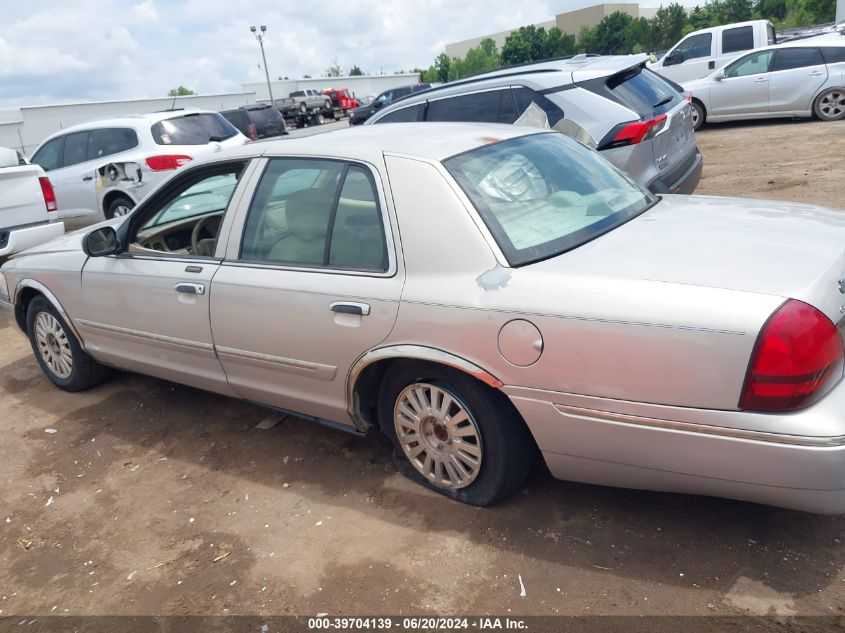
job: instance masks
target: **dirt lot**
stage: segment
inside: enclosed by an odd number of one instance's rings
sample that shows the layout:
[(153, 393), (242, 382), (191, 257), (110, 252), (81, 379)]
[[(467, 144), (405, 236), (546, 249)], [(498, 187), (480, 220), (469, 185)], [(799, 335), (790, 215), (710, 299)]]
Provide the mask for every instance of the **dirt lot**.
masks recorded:
[[(121, 373), (104, 386), (82, 394), (66, 394), (49, 385), (32, 358), (30, 347), (11, 322), (0, 321), (0, 617), (15, 614), (406, 614), (410, 613), (583, 614), (844, 614), (845, 595), (845, 517), (823, 517), (716, 499), (610, 489), (554, 481), (538, 472), (525, 491), (499, 507), (483, 510), (460, 505), (414, 486), (395, 473), (386, 446), (289, 418), (269, 431), (254, 428), (269, 412), (251, 405), (145, 377)], [(782, 123), (721, 126), (698, 134), (707, 165), (700, 193), (781, 198), (843, 207), (845, 124)]]

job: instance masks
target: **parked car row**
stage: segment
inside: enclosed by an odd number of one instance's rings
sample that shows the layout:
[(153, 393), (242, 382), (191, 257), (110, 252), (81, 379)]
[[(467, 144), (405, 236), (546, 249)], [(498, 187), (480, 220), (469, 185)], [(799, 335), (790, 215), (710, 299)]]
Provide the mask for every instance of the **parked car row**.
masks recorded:
[(416, 92), (431, 88), (431, 84), (423, 83), (419, 83), (390, 89), (383, 92), (374, 98), (369, 103), (360, 106), (350, 112), (349, 116), (351, 125), (360, 125), (370, 118), (373, 114), (399, 100)]
[[(721, 496), (822, 513), (845, 513), (845, 355), (840, 331), (845, 228), (844, 213), (807, 205), (651, 193), (590, 148), (550, 129), (494, 123), (396, 123), (243, 146), (185, 166), (130, 213), (26, 252), (0, 268), (0, 306), (12, 312), (46, 378), (62, 390), (79, 391), (101, 383), (115, 366), (266, 405), (358, 434), (382, 433), (393, 443), (398, 470), (420, 484), (459, 501), (486, 507), (519, 490), (537, 459), (559, 478), (606, 485)], [(613, 134), (621, 144), (666, 122), (673, 137), (688, 117), (688, 103), (653, 102), (657, 85), (648, 70), (622, 70), (613, 58), (590, 66), (534, 72), (601, 112), (637, 113), (636, 104), (669, 109)], [(429, 109), (439, 96), (461, 99), (460, 86), (397, 109)], [(500, 112), (511, 112), (518, 89), (484, 86), (499, 93)], [(577, 113), (579, 100), (563, 104)]]

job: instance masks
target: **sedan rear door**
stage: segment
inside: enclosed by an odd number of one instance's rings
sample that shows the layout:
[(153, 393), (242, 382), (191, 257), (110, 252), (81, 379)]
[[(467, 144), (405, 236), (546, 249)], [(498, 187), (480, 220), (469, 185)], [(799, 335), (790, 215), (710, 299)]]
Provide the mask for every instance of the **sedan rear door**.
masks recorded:
[(249, 206), (234, 224), (225, 260), (212, 281), (211, 320), (215, 348), (231, 385), (244, 399), (347, 425), (352, 423), (347, 411), (346, 382), (349, 370), (358, 357), (383, 341), (394, 327), (405, 274), (396, 258), (387, 204), (378, 171), (372, 165), (314, 158), (271, 158), (267, 163)]
[(814, 95), (827, 79), (828, 71), (818, 47), (785, 47), (775, 51), (770, 75), (769, 100), (769, 113), (782, 113), (805, 112), (811, 109)]

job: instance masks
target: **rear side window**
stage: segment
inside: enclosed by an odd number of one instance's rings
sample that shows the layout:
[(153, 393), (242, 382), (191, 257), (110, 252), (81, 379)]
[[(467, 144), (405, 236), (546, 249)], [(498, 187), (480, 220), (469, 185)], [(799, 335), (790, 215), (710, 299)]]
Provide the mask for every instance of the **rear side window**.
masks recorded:
[(40, 166), (46, 171), (50, 171), (61, 167), (61, 159), (63, 144), (66, 137), (62, 136), (54, 139), (50, 141), (40, 148), (33, 156), (31, 162)]
[(92, 160), (126, 151), (135, 147), (139, 144), (136, 132), (130, 128), (107, 128), (91, 130), (88, 146), (88, 160)]
[(213, 141), (222, 141), (237, 135), (237, 130), (218, 113), (200, 113), (187, 115), (163, 120), (152, 125), (151, 132), (156, 143), (160, 145), (203, 145)]
[(335, 161), (297, 159), (272, 159), (264, 173), (248, 212), (241, 252), (241, 259), (311, 267), (326, 267), (356, 270), (387, 270), (387, 255), (381, 214), (377, 201), (375, 183), (370, 173), (364, 168)]
[(683, 96), (673, 86), (659, 76), (649, 70), (638, 67), (612, 76), (603, 82), (606, 90), (614, 100), (629, 108), (644, 118), (669, 111), (681, 102)]
[(547, 98), (528, 88), (520, 87), (512, 91), (517, 110), (517, 118), (522, 115), (532, 102), (542, 109), (545, 113), (549, 122), (549, 126), (553, 128), (564, 116), (563, 110)]
[(772, 72), (794, 69), (823, 64), (823, 60), (818, 48), (784, 48), (776, 51), (772, 67)]
[(63, 168), (87, 161), (87, 149), (89, 136), (89, 132), (80, 132), (67, 135), (65, 140), (62, 163)]
[(457, 96), (430, 102), (426, 116), (426, 121), (442, 121), (455, 122), (459, 121), (497, 123), (512, 123), (517, 119), (513, 97), (509, 89), (504, 89)]
[(250, 109), (248, 112), (249, 119), (256, 124), (278, 123), (283, 118), (277, 109), (272, 107), (268, 107), (266, 108), (260, 108)]
[(768, 45), (774, 45), (777, 43), (777, 39), (775, 30), (772, 24), (767, 24), (767, 35)]
[(245, 134), (249, 133), (248, 128), (250, 121), (249, 117), (245, 111), (241, 110), (233, 110), (231, 111), (221, 112), (221, 115), (229, 122), (233, 125), (240, 131)]
[(722, 34), (722, 53), (728, 53), (754, 49), (754, 44), (753, 27), (749, 25), (741, 27), (726, 29)]
[(823, 57), (826, 63), (829, 64), (845, 62), (845, 46), (840, 47), (823, 47), (820, 49)]
[(422, 121), (425, 111), (425, 103), (421, 103), (394, 111), (377, 120), (375, 123), (387, 123), (410, 122), (415, 122)]

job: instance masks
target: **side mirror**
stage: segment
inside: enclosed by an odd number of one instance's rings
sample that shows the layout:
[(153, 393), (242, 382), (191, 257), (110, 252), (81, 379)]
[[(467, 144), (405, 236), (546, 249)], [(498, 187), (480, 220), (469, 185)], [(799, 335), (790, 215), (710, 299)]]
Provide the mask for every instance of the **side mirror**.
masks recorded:
[(685, 55), (682, 51), (676, 50), (669, 55), (665, 58), (664, 66), (669, 65), (674, 65), (681, 64), (685, 59)]
[(105, 226), (91, 232), (84, 237), (83, 244), (83, 251), (90, 257), (98, 257), (108, 255), (117, 251), (119, 244), (116, 232), (112, 226)]
[(713, 78), (717, 81), (721, 81), (725, 78), (725, 74), (724, 70), (720, 70), (715, 73)]

